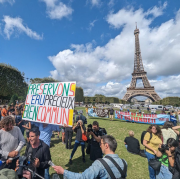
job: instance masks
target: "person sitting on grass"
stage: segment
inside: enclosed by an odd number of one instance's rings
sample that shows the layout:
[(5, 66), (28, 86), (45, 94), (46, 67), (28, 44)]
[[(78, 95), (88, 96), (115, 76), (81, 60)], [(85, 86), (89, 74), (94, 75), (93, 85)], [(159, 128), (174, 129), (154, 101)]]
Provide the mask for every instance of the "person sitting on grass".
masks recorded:
[(169, 138), (167, 141), (166, 145), (164, 145), (162, 144), (156, 154), (156, 156), (160, 158), (159, 161), (161, 162), (161, 166), (160, 171), (157, 171), (156, 174), (156, 179), (172, 179), (172, 174), (169, 170), (169, 164), (172, 167), (174, 167), (175, 153), (175, 151), (178, 146), (178, 141), (177, 141), (173, 138)]
[(134, 132), (133, 131), (129, 131), (129, 137), (126, 137), (124, 141), (125, 145), (126, 148), (128, 152), (135, 154), (139, 154), (140, 152), (140, 145), (138, 139), (134, 138)]
[(180, 131), (176, 130), (180, 128), (180, 126), (178, 126), (174, 127), (173, 123), (170, 121), (166, 121), (163, 126), (161, 130), (162, 132), (162, 138), (163, 144), (166, 144), (168, 139), (171, 138), (172, 138), (176, 139), (177, 137), (178, 134), (179, 136), (179, 132)]
[[(162, 139), (161, 141), (162, 133), (162, 132), (159, 126), (154, 124), (152, 124), (152, 126), (151, 124), (147, 130), (147, 132), (144, 137), (143, 144), (145, 147), (145, 153), (149, 163), (150, 159), (155, 159), (155, 156), (158, 150), (160, 144), (162, 144)], [(150, 179), (156, 179), (156, 171), (149, 165), (148, 164), (149, 174)]]

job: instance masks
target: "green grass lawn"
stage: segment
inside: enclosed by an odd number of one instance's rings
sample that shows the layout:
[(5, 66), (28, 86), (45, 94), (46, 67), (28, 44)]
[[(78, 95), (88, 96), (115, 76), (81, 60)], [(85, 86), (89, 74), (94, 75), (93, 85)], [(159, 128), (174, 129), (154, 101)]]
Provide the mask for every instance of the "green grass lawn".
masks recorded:
[[(95, 120), (99, 122), (100, 126), (101, 127), (106, 128), (108, 134), (114, 136), (117, 141), (118, 144), (116, 152), (119, 156), (119, 157), (124, 159), (127, 161), (128, 165), (127, 179), (145, 179), (149, 178), (148, 175), (148, 166), (147, 159), (139, 156), (128, 153), (124, 145), (124, 140), (127, 135), (128, 137), (128, 131), (132, 129), (135, 133), (135, 137), (140, 141), (141, 133), (148, 128), (149, 125), (145, 124), (140, 124), (121, 121), (119, 120), (109, 121), (109, 119), (97, 118), (89, 118), (88, 120), (88, 124), (92, 123)], [(69, 158), (72, 151), (72, 149), (70, 150), (65, 149), (65, 145), (61, 143), (61, 139), (52, 138), (51, 143), (52, 144), (50, 149), (51, 153), (52, 161), (57, 165), (59, 165), (66, 169), (70, 171), (77, 172), (82, 172), (91, 165), (92, 162), (90, 161), (89, 157), (90, 156), (86, 154), (86, 161), (85, 165), (82, 161), (81, 152), (81, 147), (78, 148), (73, 158), (73, 164), (71, 165), (68, 164)], [(75, 132), (73, 135), (72, 146), (74, 146), (75, 136)], [(83, 109), (85, 116), (85, 108), (76, 107), (77, 110)], [(54, 174), (54, 170), (50, 167), (50, 174)], [(25, 146), (23, 150), (21, 153), (23, 154), (25, 149)], [(144, 149), (143, 145), (140, 149)]]

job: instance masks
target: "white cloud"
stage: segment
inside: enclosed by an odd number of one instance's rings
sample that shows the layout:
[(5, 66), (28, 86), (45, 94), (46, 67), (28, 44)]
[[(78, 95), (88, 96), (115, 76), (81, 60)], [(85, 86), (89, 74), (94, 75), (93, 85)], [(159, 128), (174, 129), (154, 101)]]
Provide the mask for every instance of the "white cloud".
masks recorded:
[(96, 7), (100, 6), (101, 2), (101, 0), (90, 0), (93, 7), (94, 6), (98, 6)]
[(94, 20), (91, 22), (89, 24), (88, 30), (91, 31), (95, 24), (95, 22), (97, 22), (96, 18), (95, 20)]
[(0, 0), (0, 3), (6, 3), (7, 2), (12, 5), (15, 1), (16, 0)]
[(54, 19), (59, 19), (59, 20), (63, 18), (64, 17), (68, 17), (72, 14), (73, 10), (71, 7), (69, 7), (61, 2), (60, 2), (57, 0), (40, 0), (44, 2), (45, 2), (45, 3), (47, 7), (47, 13), (49, 17), (49, 18)]
[(155, 88), (155, 89), (162, 98), (170, 96), (180, 96), (180, 82), (179, 84), (180, 80), (180, 75), (176, 75), (178, 76), (172, 76), (166, 77), (161, 80), (152, 80), (152, 81), (150, 80), (151, 85), (156, 87)]
[(5, 23), (4, 27), (4, 31), (3, 31), (7, 38), (10, 39), (11, 36), (14, 32), (16, 35), (20, 33), (24, 33), (28, 36), (34, 39), (39, 40), (43, 39), (43, 37), (38, 34), (37, 33), (33, 31), (29, 28), (27, 26), (23, 25), (23, 20), (20, 18), (19, 17), (13, 18), (9, 16), (4, 16), (3, 22)]
[[(132, 9), (122, 9), (115, 13), (110, 13), (107, 17), (107, 22), (114, 28), (122, 28), (121, 33), (114, 38), (109, 40), (109, 42), (103, 46), (97, 46), (95, 47), (93, 43), (72, 45), (71, 48), (61, 51), (56, 55), (48, 57), (56, 69), (57, 70), (51, 72), (52, 76), (63, 81), (76, 80), (78, 85), (84, 87), (86, 95), (92, 95), (99, 92), (96, 90), (101, 90), (103, 94), (121, 97), (125, 94), (126, 89), (125, 85), (129, 84), (133, 70), (134, 62), (134, 46), (135, 42), (133, 31), (135, 28), (135, 22), (138, 22), (138, 27), (140, 30), (140, 43), (144, 67), (150, 80), (155, 79), (160, 76), (164, 76), (165, 81), (161, 80), (164, 85), (166, 83), (172, 85), (169, 79), (174, 77), (180, 74), (179, 61), (180, 63), (180, 37), (179, 33), (180, 27), (180, 10), (176, 12), (175, 18), (167, 20), (158, 26), (152, 28), (152, 23), (155, 18), (163, 14), (163, 11), (167, 5), (166, 2), (163, 6), (150, 8), (149, 10), (145, 11), (141, 8), (137, 10)], [(152, 81), (152, 83), (160, 93), (160, 96), (163, 96), (158, 87), (158, 82), (154, 84)], [(121, 80), (126, 80), (127, 84), (122, 84)], [(122, 90), (117, 90), (118, 85)], [(171, 95), (175, 92), (172, 90)], [(170, 89), (163, 88), (168, 91)]]
[(114, 5), (114, 0), (110, 0), (108, 4), (109, 7), (113, 7)]

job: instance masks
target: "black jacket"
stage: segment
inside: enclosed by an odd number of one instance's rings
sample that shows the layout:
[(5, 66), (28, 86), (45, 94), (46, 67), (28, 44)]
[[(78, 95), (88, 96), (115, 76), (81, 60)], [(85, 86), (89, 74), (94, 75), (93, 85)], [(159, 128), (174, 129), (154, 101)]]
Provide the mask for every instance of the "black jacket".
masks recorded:
[[(40, 165), (37, 169), (36, 167), (36, 172), (43, 177), (44, 177), (45, 168), (46, 170), (49, 166), (48, 161), (52, 160), (51, 159), (50, 150), (49, 151), (49, 146), (46, 144), (41, 140), (40, 139), (40, 144), (38, 148), (36, 148), (36, 152), (35, 153), (32, 157), (34, 160), (34, 158), (38, 158), (40, 162)], [(25, 153), (26, 158), (27, 157), (29, 152), (29, 147), (30, 149), (31, 145), (32, 144), (28, 143), (27, 146)], [(34, 168), (31, 164), (30, 168), (33, 170), (34, 170)], [(37, 176), (36, 178), (38, 178)]]
[(180, 179), (180, 147), (177, 147), (175, 153), (175, 160), (174, 167), (171, 167), (169, 164), (169, 170), (173, 175), (172, 179)]

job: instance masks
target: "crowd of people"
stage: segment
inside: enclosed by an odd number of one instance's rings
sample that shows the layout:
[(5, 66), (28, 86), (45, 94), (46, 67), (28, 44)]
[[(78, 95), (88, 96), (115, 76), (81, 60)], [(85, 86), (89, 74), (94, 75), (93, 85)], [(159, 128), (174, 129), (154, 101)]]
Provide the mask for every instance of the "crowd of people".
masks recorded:
[[(149, 175), (150, 179), (179, 179), (180, 177), (180, 140), (179, 135), (180, 137), (180, 133), (178, 130), (180, 126), (174, 126), (172, 122), (168, 121), (164, 123), (164, 124), (161, 129), (158, 125), (150, 125), (147, 130), (143, 132), (141, 137), (142, 139), (142, 143), (145, 147), (145, 152), (144, 150), (145, 155), (142, 155), (142, 150), (140, 150), (140, 144), (138, 140), (134, 137), (134, 133), (133, 131), (129, 131), (129, 137), (126, 137), (124, 141), (126, 147), (128, 152), (139, 155), (144, 156), (148, 159), (148, 163)], [(159, 169), (155, 168), (155, 167), (158, 163), (159, 167)]]
[[(75, 173), (64, 169), (60, 166), (52, 166), (57, 174), (62, 174), (66, 179), (86, 178), (90, 179), (97, 178), (126, 178), (127, 174), (127, 162), (119, 157), (115, 152), (117, 147), (117, 140), (112, 136), (107, 134), (106, 130), (100, 127), (98, 122), (96, 121), (86, 126), (87, 122), (87, 118), (83, 115), (83, 111), (80, 111), (75, 120), (75, 115), (74, 115), (72, 127), (66, 125), (62, 126), (48, 124), (35, 122), (22, 121), (23, 105), (18, 103), (14, 106), (10, 105), (7, 110), (5, 105), (1, 110), (0, 123), (0, 157), (1, 163), (0, 170), (8, 169), (19, 170), (21, 163), (20, 151), (25, 146), (26, 148), (24, 156), (25, 156), (25, 162), (30, 169), (46, 179), (50, 179), (49, 172), (49, 161), (51, 161), (50, 145), (52, 136), (54, 131), (59, 133), (62, 132), (62, 141), (66, 149), (72, 149), (68, 164), (73, 165), (73, 157), (79, 145), (81, 145), (82, 157), (82, 162), (86, 163), (85, 154), (85, 147), (87, 140), (88, 142), (86, 152), (93, 162), (91, 166), (82, 173)], [(179, 133), (180, 126), (175, 126), (171, 121), (166, 121), (162, 128), (156, 125), (150, 125), (148, 129), (142, 133), (141, 139), (141, 143), (145, 146), (145, 150), (141, 150), (139, 141), (134, 137), (135, 135), (133, 131), (129, 131), (129, 137), (126, 137), (124, 141), (127, 151), (133, 154), (140, 155), (147, 158), (148, 162), (149, 175), (150, 179), (180, 179), (180, 142), (179, 138), (180, 132)], [(32, 175), (29, 171), (24, 170), (23, 176), (28, 179), (35, 179), (40, 178), (36, 175)], [(76, 134), (74, 148), (71, 147), (73, 132)], [(152, 160), (153, 161), (161, 165), (158, 169), (154, 168)], [(110, 120), (113, 120), (114, 111), (111, 107), (110, 114)], [(24, 137), (24, 131), (26, 131), (26, 136), (27, 142)]]

